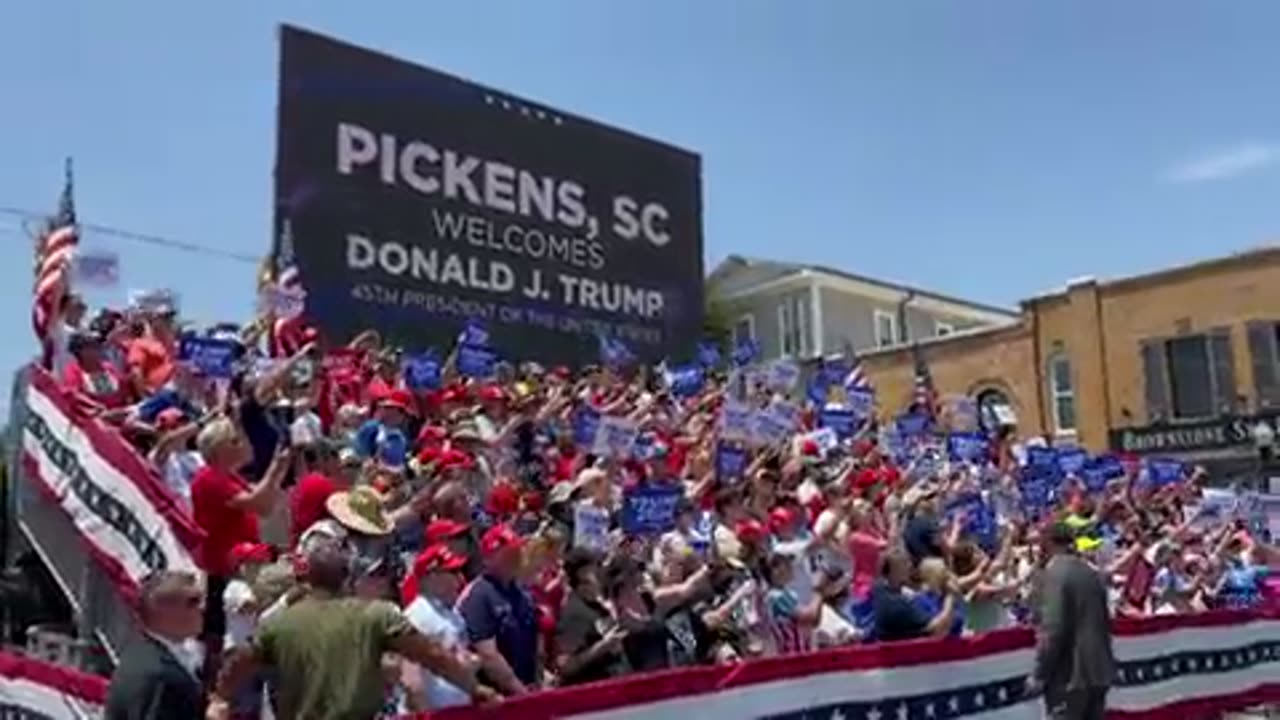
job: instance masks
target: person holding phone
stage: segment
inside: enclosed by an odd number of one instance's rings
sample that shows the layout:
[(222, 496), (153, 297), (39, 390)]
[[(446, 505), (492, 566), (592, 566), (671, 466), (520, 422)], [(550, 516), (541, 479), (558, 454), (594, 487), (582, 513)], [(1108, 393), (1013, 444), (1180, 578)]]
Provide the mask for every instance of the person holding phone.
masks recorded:
[(226, 619), (222, 597), (235, 568), (232, 551), (239, 543), (260, 543), (260, 518), (271, 516), (282, 496), (282, 482), (293, 461), (293, 450), (286, 445), (278, 446), (263, 479), (251, 485), (239, 472), (251, 458), (252, 449), (239, 425), (229, 417), (219, 416), (206, 424), (196, 437), (197, 448), (205, 463), (193, 476), (191, 490), (193, 517), (206, 536), (197, 559), (201, 569), (207, 574), (208, 599), (205, 605), (203, 636), (207, 650), (207, 668), (216, 668), (226, 628)]

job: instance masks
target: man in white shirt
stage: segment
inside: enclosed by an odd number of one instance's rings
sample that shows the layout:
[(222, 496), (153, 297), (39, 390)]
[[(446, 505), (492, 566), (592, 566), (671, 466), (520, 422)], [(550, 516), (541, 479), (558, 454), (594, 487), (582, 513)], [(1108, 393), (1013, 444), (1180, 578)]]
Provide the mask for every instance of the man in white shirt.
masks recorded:
[[(454, 653), (464, 665), (479, 668), (478, 659), (469, 651), (465, 619), (453, 608), (463, 584), (462, 571), (466, 564), (466, 558), (453, 552), (444, 543), (427, 547), (414, 561), (409, 580), (417, 583), (418, 595), (404, 610), (405, 617), (420, 632)], [(408, 689), (406, 712), (421, 712), (471, 704), (470, 696), (467, 692), (411, 662), (405, 661), (402, 667), (403, 683)]]

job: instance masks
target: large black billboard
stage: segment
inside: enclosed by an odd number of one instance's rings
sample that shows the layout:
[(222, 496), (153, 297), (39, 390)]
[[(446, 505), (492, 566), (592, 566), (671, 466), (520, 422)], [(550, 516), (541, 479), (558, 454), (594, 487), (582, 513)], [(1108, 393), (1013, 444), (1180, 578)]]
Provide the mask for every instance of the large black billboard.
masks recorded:
[(371, 326), (407, 348), (447, 347), (468, 319), (485, 324), (496, 347), (516, 359), (568, 362), (595, 361), (601, 336), (620, 339), (644, 360), (682, 353), (697, 340), (701, 327), (703, 270), (699, 157), (691, 153), (406, 62), (291, 27), (283, 27), (275, 186), (277, 233), (288, 222), (296, 264), (307, 293), (305, 314), (330, 338), (343, 339)]

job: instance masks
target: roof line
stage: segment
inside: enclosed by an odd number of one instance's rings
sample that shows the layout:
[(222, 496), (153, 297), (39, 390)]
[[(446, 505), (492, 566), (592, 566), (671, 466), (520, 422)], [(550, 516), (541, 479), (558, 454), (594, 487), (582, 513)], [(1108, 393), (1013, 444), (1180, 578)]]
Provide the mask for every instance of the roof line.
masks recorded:
[(857, 274), (818, 264), (777, 261), (731, 254), (722, 261), (721, 265), (737, 260), (747, 264), (764, 263), (787, 267), (790, 274), (807, 270), (879, 286), (888, 289), (945, 302), (966, 306), (975, 309), (1015, 317), (1020, 313), (1015, 307), (998, 306), (969, 300), (913, 286)]

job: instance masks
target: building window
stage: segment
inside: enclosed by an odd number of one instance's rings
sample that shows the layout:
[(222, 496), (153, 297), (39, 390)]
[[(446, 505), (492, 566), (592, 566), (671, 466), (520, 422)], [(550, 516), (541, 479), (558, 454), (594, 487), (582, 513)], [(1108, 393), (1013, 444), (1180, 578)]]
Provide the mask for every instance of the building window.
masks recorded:
[(938, 337), (944, 337), (953, 334), (955, 331), (954, 325), (945, 322), (935, 321), (935, 335)]
[(1076, 429), (1076, 413), (1070, 361), (1066, 353), (1060, 353), (1049, 359), (1047, 366), (1050, 399), (1056, 433), (1074, 433)]
[(756, 339), (754, 315), (748, 313), (739, 317), (733, 327), (732, 335), (733, 343), (735, 347), (746, 341)]
[(1280, 407), (1280, 323), (1269, 321), (1255, 321), (1247, 325), (1248, 340), (1253, 371), (1256, 409), (1260, 410)]
[(781, 343), (781, 354), (785, 356), (804, 357), (810, 353), (811, 323), (811, 303), (808, 293), (786, 296), (778, 308), (779, 332)]
[(1230, 329), (1220, 328), (1206, 333), (1146, 341), (1140, 344), (1145, 380), (1148, 421), (1203, 418), (1233, 412), (1236, 408), (1236, 395)]
[(880, 348), (892, 346), (898, 342), (897, 318), (894, 314), (876, 309), (874, 313), (874, 322), (876, 346)]

